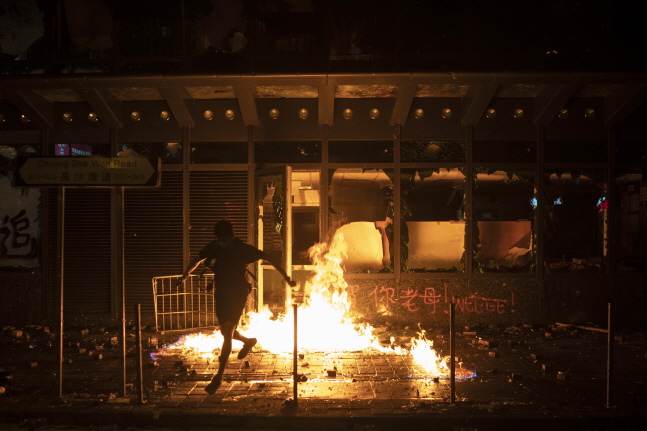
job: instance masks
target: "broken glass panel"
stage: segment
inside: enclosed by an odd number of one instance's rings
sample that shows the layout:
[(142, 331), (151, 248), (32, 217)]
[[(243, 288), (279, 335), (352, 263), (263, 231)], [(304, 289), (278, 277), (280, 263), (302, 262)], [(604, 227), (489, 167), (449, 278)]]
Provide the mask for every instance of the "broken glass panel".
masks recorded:
[(292, 173), (291, 184), (292, 196), (293, 201), (292, 208), (293, 235), (292, 252), (292, 261), (293, 265), (307, 265), (311, 263), (308, 251), (311, 247), (320, 241), (320, 219), (319, 215), (320, 201), (320, 171), (316, 170), (306, 171), (300, 171), (294, 170)]
[(344, 235), (344, 239), (347, 246), (347, 258), (345, 262), (346, 272), (364, 273), (393, 272), (393, 247), (394, 243), (393, 230), (393, 169), (376, 169), (348, 168), (329, 171), (329, 229), (331, 236), (338, 232)]
[(605, 270), (607, 231), (607, 183), (604, 169), (546, 169), (544, 173), (545, 197), (545, 220), (544, 249), (545, 271), (550, 272), (600, 272)]
[(405, 163), (408, 162), (465, 162), (466, 156), (465, 141), (448, 140), (446, 141), (403, 141), (401, 144), (401, 162)]
[(27, 157), (37, 157), (41, 155), (40, 146), (34, 145), (0, 145), (0, 166), (17, 166), (20, 160)]
[(401, 236), (400, 240), (401, 268), (403, 272), (464, 272), (464, 246), (465, 224), (463, 216), (465, 174), (457, 168), (430, 168), (426, 169), (401, 169)]
[(262, 250), (279, 263), (282, 260), (283, 240), (282, 236), (284, 215), (284, 202), (285, 198), (284, 194), (283, 175), (282, 173), (259, 175), (257, 182), (257, 204), (259, 221), (258, 225), (259, 233), (259, 243), (262, 244)]
[(473, 196), (473, 218), (475, 222), (473, 226), (474, 250), (473, 269), (477, 272), (493, 272), (498, 273), (513, 272), (517, 273), (534, 271), (534, 248), (533, 235), (534, 215), (536, 206), (534, 202), (535, 190), (534, 181), (535, 175), (532, 170), (515, 169), (506, 171), (493, 169), (477, 168), (475, 174), (475, 184)]
[(641, 168), (617, 169), (615, 179), (617, 200), (615, 205), (618, 219), (615, 223), (618, 227), (616, 233), (618, 237), (616, 242), (617, 246), (616, 267), (619, 272), (647, 272), (647, 185)]
[(124, 143), (118, 151), (118, 156), (134, 155), (135, 156), (143, 156), (149, 158), (160, 158), (163, 164), (181, 164), (183, 161), (182, 143), (164, 143), (158, 142), (156, 143)]

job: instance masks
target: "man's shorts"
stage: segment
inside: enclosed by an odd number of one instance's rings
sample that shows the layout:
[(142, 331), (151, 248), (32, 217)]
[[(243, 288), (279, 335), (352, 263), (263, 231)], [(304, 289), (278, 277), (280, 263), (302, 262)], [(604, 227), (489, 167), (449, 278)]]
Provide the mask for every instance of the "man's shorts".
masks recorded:
[(236, 287), (229, 289), (216, 289), (215, 294), (215, 300), (216, 316), (219, 322), (233, 322), (238, 323), (245, 307), (250, 290), (250, 287)]

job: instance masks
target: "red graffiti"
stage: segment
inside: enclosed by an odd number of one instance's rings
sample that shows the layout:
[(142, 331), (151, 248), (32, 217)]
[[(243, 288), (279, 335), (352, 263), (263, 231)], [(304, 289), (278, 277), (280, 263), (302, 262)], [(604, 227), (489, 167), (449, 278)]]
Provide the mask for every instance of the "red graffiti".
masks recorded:
[(414, 312), (418, 311), (418, 307), (413, 303), (413, 300), (418, 296), (418, 292), (417, 289), (415, 290), (408, 288), (404, 294), (404, 295), (400, 296), (400, 299), (405, 299), (404, 304), (410, 312)]
[[(376, 310), (383, 309), (389, 310), (393, 304), (398, 304), (409, 312), (414, 313), (421, 311), (434, 315), (439, 309), (437, 304), (442, 303), (448, 304), (455, 303), (456, 311), (479, 314), (484, 313), (492, 313), (503, 314), (507, 312), (515, 312), (514, 305), (515, 305), (514, 292), (510, 292), (510, 300), (506, 299), (490, 298), (473, 295), (462, 297), (448, 296), (446, 285), (444, 294), (438, 293), (434, 287), (425, 287), (421, 293), (418, 288), (406, 287), (396, 297), (396, 289), (391, 287), (375, 286), (371, 292)], [(348, 285), (348, 296), (350, 301), (355, 303), (360, 295), (361, 285)], [(449, 306), (441, 308), (443, 313), (449, 313)]]
[(349, 301), (352, 303), (356, 303), (357, 299), (357, 293), (360, 289), (360, 285), (354, 284), (356, 285), (348, 285), (348, 289), (347, 289)]
[(435, 288), (431, 287), (427, 287), (422, 297), (425, 305), (432, 305), (430, 313), (435, 314), (436, 310), (436, 304), (440, 302), (441, 295), (435, 293)]
[(463, 298), (452, 298), (452, 300), (456, 305), (456, 309), (462, 311), (479, 314), (484, 312), (495, 312), (501, 314), (505, 313), (505, 304), (507, 300), (488, 298), (481, 297), (474, 295)]
[(395, 288), (387, 288), (383, 286), (376, 286), (371, 293), (374, 297), (376, 310), (380, 305), (380, 303), (383, 303), (385, 308), (388, 310), (391, 304), (396, 303), (394, 299), (395, 293)]

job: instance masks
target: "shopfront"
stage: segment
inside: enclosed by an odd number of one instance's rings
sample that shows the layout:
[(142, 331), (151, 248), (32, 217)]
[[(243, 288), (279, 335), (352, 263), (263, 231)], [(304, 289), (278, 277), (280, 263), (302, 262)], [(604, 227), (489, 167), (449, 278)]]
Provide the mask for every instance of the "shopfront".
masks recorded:
[[(375, 75), (331, 76), (198, 77), (90, 79), (66, 78), (46, 83), (33, 79), (12, 79), (22, 98), (0, 104), (4, 190), (17, 196), (3, 204), (3, 276), (5, 287), (25, 284), (31, 314), (56, 316), (58, 221), (59, 194), (56, 188), (18, 189), (10, 182), (22, 157), (44, 156), (63, 157), (139, 155), (161, 159), (161, 185), (157, 188), (109, 188), (65, 187), (65, 309), (72, 315), (118, 317), (122, 275), (128, 314), (138, 302), (149, 322), (155, 315), (151, 278), (177, 274), (211, 237), (213, 224), (222, 217), (233, 221), (238, 237), (278, 256), (302, 284), (314, 273), (309, 249), (341, 235), (344, 248), (344, 276), (352, 309), (372, 321), (445, 324), (450, 304), (455, 302), (460, 325), (604, 321), (609, 301), (622, 307), (625, 324), (644, 324), (644, 275), (647, 268), (644, 167), (647, 154), (647, 136), (643, 126), (647, 110), (639, 95), (628, 91), (621, 75), (497, 76), (485, 74)], [(269, 266), (258, 265), (251, 309), (267, 306), (278, 314), (292, 293)], [(563, 83), (581, 81), (567, 96)], [(123, 231), (115, 222), (123, 215)]]

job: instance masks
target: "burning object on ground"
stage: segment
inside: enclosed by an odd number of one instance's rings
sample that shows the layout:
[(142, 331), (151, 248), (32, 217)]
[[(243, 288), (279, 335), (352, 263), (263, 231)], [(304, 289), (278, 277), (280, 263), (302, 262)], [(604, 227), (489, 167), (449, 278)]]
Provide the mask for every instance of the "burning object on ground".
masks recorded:
[[(433, 342), (426, 337), (426, 332), (422, 329), (415, 338), (407, 339), (407, 343), (395, 343), (392, 336), (387, 344), (382, 343), (377, 335), (381, 332), (351, 313), (348, 286), (344, 278), (343, 262), (346, 256), (346, 242), (342, 232), (338, 231), (329, 242), (315, 244), (308, 252), (314, 267), (314, 275), (306, 282), (303, 290), (307, 293), (302, 304), (298, 304), (298, 347), (301, 352), (325, 352), (329, 354), (348, 352), (361, 352), (392, 355), (412, 355), (415, 363), (421, 367), (428, 376), (449, 376), (448, 357), (442, 357), (433, 347)], [(276, 316), (266, 306), (258, 312), (249, 312), (239, 330), (243, 335), (250, 334), (259, 339), (260, 350), (290, 357), (294, 347), (294, 311), (288, 297), (284, 314)], [(223, 339), (218, 330), (211, 333), (197, 333), (189, 334), (151, 354), (153, 360), (168, 355), (179, 354), (186, 358), (194, 357), (212, 360), (218, 356)], [(242, 343), (234, 342), (233, 351), (242, 347)], [(301, 353), (300, 358), (306, 357)]]

